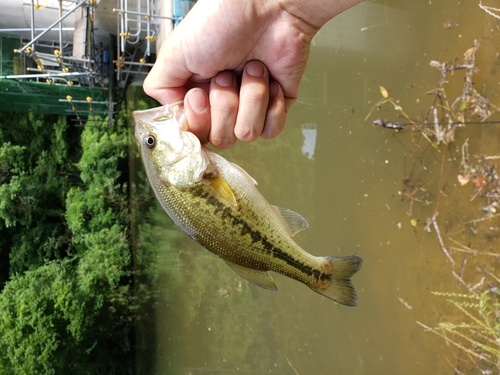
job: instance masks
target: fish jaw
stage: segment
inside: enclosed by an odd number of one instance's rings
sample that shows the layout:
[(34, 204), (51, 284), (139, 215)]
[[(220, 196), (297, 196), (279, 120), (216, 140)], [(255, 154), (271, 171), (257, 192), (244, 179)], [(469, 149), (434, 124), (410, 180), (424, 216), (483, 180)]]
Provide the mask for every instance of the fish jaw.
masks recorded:
[(189, 131), (182, 102), (172, 104), (132, 113), (136, 123), (135, 132), (135, 139), (140, 151), (143, 162), (149, 175), (153, 173), (159, 177), (161, 181), (179, 187), (190, 187), (201, 180), (209, 164), (209, 160), (197, 137)]

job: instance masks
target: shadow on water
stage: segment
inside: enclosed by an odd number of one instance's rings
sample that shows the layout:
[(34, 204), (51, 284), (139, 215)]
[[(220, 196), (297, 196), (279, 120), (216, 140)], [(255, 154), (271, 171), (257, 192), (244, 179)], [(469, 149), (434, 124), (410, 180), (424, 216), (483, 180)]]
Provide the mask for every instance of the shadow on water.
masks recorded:
[[(250, 286), (222, 262), (177, 230), (150, 193), (137, 208), (141, 214), (136, 233), (138, 253), (148, 256), (157, 303), (150, 307), (154, 318), (149, 326), (138, 327), (139, 341), (147, 343), (138, 358), (138, 373), (193, 374), (383, 374), (477, 373), (496, 370), (487, 359), (488, 352), (477, 345), (487, 343), (498, 351), (498, 344), (475, 336), (476, 346), (445, 329), (472, 321), (463, 311), (468, 305), (456, 300), (458, 295), (485, 295), (498, 315), (498, 254), (498, 216), (485, 220), (480, 211), (491, 202), (475, 190), (474, 182), (461, 186), (456, 176), (463, 173), (463, 144), (467, 141), (471, 167), (475, 165), (474, 154), (498, 155), (498, 124), (472, 125), (458, 129), (453, 142), (436, 147), (411, 126), (400, 132), (370, 125), (375, 118), (400, 122), (395, 107), (385, 106), (364, 121), (372, 106), (380, 99), (382, 85), (412, 119), (423, 120), (433, 99), (425, 93), (436, 88), (440, 72), (428, 66), (430, 61), (452, 62), (471, 47), (474, 39), (480, 40), (474, 84), (477, 91), (498, 105), (499, 23), (473, 3), (406, 1), (367, 1), (329, 22), (315, 38), (298, 101), (289, 114), (284, 133), (274, 140), (240, 144), (220, 154), (246, 169), (259, 183), (258, 188), (271, 203), (297, 211), (309, 221), (310, 228), (296, 236), (297, 243), (314, 255), (346, 255), (356, 253), (364, 259), (364, 268), (352, 279), (359, 295), (359, 307), (348, 308), (329, 301), (290, 279), (274, 274), (279, 291), (275, 293)], [(463, 74), (456, 71), (445, 88), (452, 99), (462, 91)], [(463, 346), (486, 356), (480, 359), (449, 341), (429, 332), (418, 322)], [(140, 177), (134, 183), (146, 190), (141, 164), (131, 162)], [(498, 321), (491, 315), (492, 334)], [(481, 256), (471, 250), (492, 253)]]

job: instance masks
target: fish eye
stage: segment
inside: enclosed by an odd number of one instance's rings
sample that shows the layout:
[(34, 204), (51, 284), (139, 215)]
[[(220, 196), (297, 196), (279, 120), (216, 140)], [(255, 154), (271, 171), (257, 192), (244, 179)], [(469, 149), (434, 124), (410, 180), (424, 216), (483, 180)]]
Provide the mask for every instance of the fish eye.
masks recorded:
[(156, 139), (153, 135), (149, 135), (145, 137), (145, 145), (150, 149), (154, 148), (156, 144)]

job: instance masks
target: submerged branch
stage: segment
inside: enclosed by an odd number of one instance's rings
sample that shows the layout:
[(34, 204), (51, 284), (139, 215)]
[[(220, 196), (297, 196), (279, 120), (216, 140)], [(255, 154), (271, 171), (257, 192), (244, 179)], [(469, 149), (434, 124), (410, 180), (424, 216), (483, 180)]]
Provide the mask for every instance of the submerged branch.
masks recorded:
[(454, 260), (451, 256), (449, 252), (446, 248), (443, 241), (438, 225), (436, 219), (439, 213), (437, 212), (432, 216), (431, 221), (432, 223), (437, 235), (439, 243), (443, 251), (448, 258), (454, 267), (455, 262)]
[(493, 12), (497, 12), (500, 13), (500, 9), (488, 6), (485, 6), (480, 3), (479, 6), (481, 9), (491, 16), (495, 18), (500, 19), (500, 15)]
[(499, 257), (500, 253), (490, 252), (485, 252), (473, 249), (460, 243), (456, 241), (451, 238), (449, 238), (450, 240), (460, 246), (460, 248), (456, 247), (451, 247), (452, 250), (464, 253), (476, 255), (481, 255)]
[(295, 375), (300, 375), (299, 373), (292, 364), (291, 362), (286, 355), (286, 353), (284, 356), (288, 364), (291, 368), (294, 371)]

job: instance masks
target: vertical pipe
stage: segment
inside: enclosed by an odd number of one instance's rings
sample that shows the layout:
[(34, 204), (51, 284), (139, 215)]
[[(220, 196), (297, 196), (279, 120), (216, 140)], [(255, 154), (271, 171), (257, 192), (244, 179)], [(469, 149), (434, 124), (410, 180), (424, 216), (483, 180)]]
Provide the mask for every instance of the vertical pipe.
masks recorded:
[[(31, 40), (34, 40), (35, 36), (35, 17), (34, 13), (35, 9), (35, 5), (34, 1), (36, 0), (31, 0)], [(33, 46), (33, 52), (34, 50), (34, 44)]]
[(94, 33), (93, 24), (93, 20), (95, 16), (95, 5), (92, 3), (90, 3), (86, 5), (85, 9), (87, 13), (87, 35), (86, 50), (86, 54), (88, 57), (89, 61), (88, 66), (90, 67), (92, 63), (92, 59), (93, 37), (93, 31)]
[[(136, 14), (137, 22), (137, 29), (136, 31), (137, 39), (140, 39), (141, 25), (141, 18), (142, 16), (138, 14), (137, 16)], [(136, 5), (137, 13), (141, 13), (141, 2), (140, 0), (136, 0)], [(149, 5), (149, 0), (147, 0), (146, 1)]]
[[(125, 16), (124, 12), (122, 12), (121, 17), (121, 23), (120, 21), (121, 27), (121, 34), (125, 33)], [(123, 54), (125, 50), (125, 37), (123, 36), (121, 36), (120, 44), (121, 48), (120, 49)], [(120, 9), (125, 9), (124, 0), (120, 0)]]
[[(128, 0), (124, 0), (124, 5), (125, 9), (124, 16), (124, 31), (127, 35), (128, 33), (129, 28), (128, 21)], [(125, 50), (125, 47), (127, 39), (124, 36), (123, 42), (124, 40), (124, 45), (123, 49)]]
[[(62, 57), (63, 53), (63, 49), (62, 34), (62, 22), (60, 22), (59, 25), (59, 48), (60, 54)], [(63, 9), (62, 8), (62, 1), (60, 1), (59, 4), (59, 18), (61, 18)]]
[(151, 17), (150, 0), (146, 0), (147, 6), (147, 12), (146, 12), (148, 16), (147, 21), (147, 29), (146, 33), (147, 37), (146, 56), (150, 56), (150, 49), (151, 41), (149, 37), (150, 35), (150, 27)]
[[(118, 34), (119, 40), (118, 46), (119, 52), (117, 57), (119, 61), (117, 65), (117, 81), (119, 85), (121, 82), (121, 70), (122, 72), (120, 57), (122, 57), (124, 53), (124, 37), (119, 35), (124, 32), (124, 17), (123, 12), (121, 12), (120, 17), (120, 29)], [(120, 6), (119, 8), (123, 10), (124, 8), (124, 3), (123, 5), (124, 0), (120, 0)]]
[[(116, 50), (114, 54), (115, 59), (118, 59), (120, 55), (120, 35), (121, 15), (119, 14), (120, 19), (119, 20), (116, 24), (117, 30)], [(119, 73), (120, 75), (118, 63), (117, 65), (116, 63), (116, 78), (117, 84), (119, 81)], [(120, 4), (118, 0), (116, 0), (117, 8), (122, 9), (118, 7), (121, 5)], [(111, 64), (113, 64), (113, 58), (112, 60), (110, 55), (110, 70), (111, 68)]]

